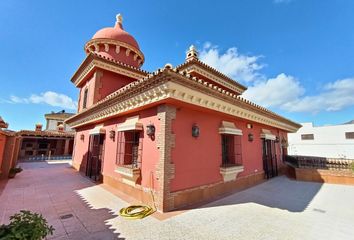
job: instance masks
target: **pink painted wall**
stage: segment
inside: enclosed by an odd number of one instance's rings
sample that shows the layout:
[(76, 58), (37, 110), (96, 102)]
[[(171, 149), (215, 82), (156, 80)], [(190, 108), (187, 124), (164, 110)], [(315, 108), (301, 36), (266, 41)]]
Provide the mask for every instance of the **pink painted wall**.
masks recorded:
[(4, 151), (6, 142), (6, 136), (1, 134), (0, 132), (0, 171), (1, 169), (1, 168), (3, 160)]
[[(176, 118), (173, 122), (173, 131), (176, 137), (176, 141), (175, 146), (172, 150), (172, 161), (175, 165), (175, 177), (171, 182), (171, 191), (176, 191), (218, 182), (222, 181), (222, 176), (220, 175), (221, 155), (221, 137), (218, 131), (222, 121), (227, 121), (234, 122), (237, 128), (243, 130), (242, 143), (242, 158), (245, 171), (238, 175), (243, 176), (263, 172), (262, 151), (262, 140), (260, 136), (262, 129), (266, 129), (271, 130), (274, 135), (280, 136), (286, 138), (286, 132), (275, 128), (217, 113), (209, 111), (201, 111), (197, 109), (191, 109), (184, 106), (177, 108)], [(144, 126), (143, 141), (142, 168), (142, 179), (138, 182), (144, 187), (150, 187), (151, 173), (153, 174), (153, 182), (154, 189), (158, 190), (158, 185), (156, 179), (156, 167), (159, 157), (159, 153), (157, 147), (157, 140), (153, 141), (146, 135), (145, 130), (146, 125), (150, 123), (154, 124), (156, 128), (156, 136), (160, 130), (160, 125), (157, 115), (156, 107), (105, 121), (104, 126), (106, 133), (103, 168), (103, 174), (119, 180), (121, 176), (115, 172), (117, 151), (117, 133), (115, 141), (109, 138), (109, 131), (117, 129), (117, 124), (123, 123), (127, 117), (139, 115), (140, 119)], [(85, 158), (88, 150), (89, 138), (89, 130), (95, 127), (94, 125), (85, 128), (77, 129), (74, 157), (74, 162), (79, 163)], [(191, 129), (194, 122), (200, 127), (200, 135), (197, 139), (191, 136)], [(276, 151), (278, 158), (278, 167), (281, 166), (280, 149), (280, 144), (276, 144)], [(253, 133), (254, 137), (253, 143), (248, 141), (248, 134)], [(253, 129), (247, 129), (246, 124), (252, 123)], [(84, 134), (84, 142), (80, 138), (80, 134)]]
[[(89, 139), (89, 130), (95, 127), (93, 126), (87, 126), (87, 127), (76, 129), (75, 139), (74, 137), (75, 144), (73, 154), (73, 166), (78, 165), (80, 166), (86, 159), (88, 151)], [(82, 135), (84, 135), (84, 139), (82, 141), (81, 136)], [(80, 169), (85, 167), (86, 166), (81, 166)]]
[(101, 70), (103, 76), (96, 78), (97, 71), (81, 86), (80, 90), (78, 108), (79, 112), (83, 110), (83, 102), (85, 89), (88, 89), (88, 94), (86, 107), (88, 108), (108, 95), (112, 93), (135, 80), (133, 79), (122, 75), (118, 75), (109, 71)]
[[(218, 182), (223, 180), (220, 173), (221, 157), (221, 137), (218, 131), (222, 121), (234, 122), (236, 127), (242, 130), (243, 134), (242, 139), (242, 158), (245, 171), (238, 175), (243, 176), (263, 171), (262, 152), (262, 140), (260, 136), (262, 128), (271, 130), (273, 134), (278, 135), (278, 130), (274, 128), (232, 117), (212, 112), (202, 112), (197, 110), (193, 110), (186, 107), (182, 107), (177, 110), (176, 118), (173, 122), (173, 131), (176, 136), (176, 144), (172, 151), (172, 161), (175, 165), (175, 177), (171, 182), (171, 191), (176, 191)], [(197, 124), (200, 129), (200, 136), (197, 138), (192, 137), (191, 130), (193, 124)], [(248, 142), (248, 134), (253, 132), (254, 138), (253, 142)], [(253, 123), (253, 129), (247, 129), (246, 123)], [(277, 148), (277, 155), (281, 151)], [(279, 148), (279, 143), (276, 147)]]
[(102, 77), (100, 78), (101, 84), (101, 86), (98, 91), (101, 98), (97, 98), (97, 102), (98, 101), (110, 94), (130, 83), (136, 80), (122, 75), (120, 75), (107, 71), (102, 71), (103, 73)]
[(95, 85), (96, 83), (95, 78), (95, 74), (93, 74), (84, 84), (80, 89), (79, 99), (79, 103), (78, 110), (79, 112), (83, 110), (83, 102), (85, 89), (88, 89), (88, 93), (86, 107), (87, 108), (94, 104), (94, 99)]
[[(139, 112), (105, 121), (103, 127), (106, 131), (105, 143), (102, 170), (103, 174), (119, 180), (121, 178), (120, 174), (116, 173), (115, 170), (117, 167), (116, 163), (117, 149), (117, 133), (115, 141), (109, 138), (109, 131), (117, 129), (117, 124), (123, 123), (128, 117), (139, 115), (139, 122), (143, 123), (144, 129), (143, 133), (141, 134), (143, 145), (142, 162), (141, 167), (142, 177), (138, 184), (144, 187), (149, 187), (152, 185), (154, 189), (158, 190), (158, 185), (156, 179), (156, 167), (159, 157), (159, 153), (157, 147), (157, 140), (152, 140), (146, 135), (145, 128), (147, 124), (153, 123), (156, 128), (156, 136), (160, 129), (160, 124), (157, 116), (157, 112), (156, 108), (151, 108)], [(85, 128), (77, 129), (75, 140), (76, 140), (73, 160), (75, 164), (80, 164), (83, 159), (87, 156), (89, 140), (89, 130), (94, 128), (96, 126), (94, 125)], [(84, 134), (84, 141), (80, 140), (80, 134)], [(151, 185), (151, 172), (153, 180)]]

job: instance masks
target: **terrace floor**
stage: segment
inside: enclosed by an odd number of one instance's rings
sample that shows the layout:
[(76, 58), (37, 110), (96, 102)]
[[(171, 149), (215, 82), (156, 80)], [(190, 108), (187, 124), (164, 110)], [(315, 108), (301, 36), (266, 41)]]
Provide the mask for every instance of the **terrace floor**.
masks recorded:
[(156, 214), (141, 220), (127, 220), (118, 216), (119, 209), (129, 204), (115, 190), (103, 185), (96, 185), (79, 174), (66, 163), (34, 163), (21, 163), (24, 170), (13, 179), (6, 181), (0, 181), (0, 224), (7, 223), (10, 216), (22, 209), (29, 210), (42, 213), (55, 228), (55, 234), (48, 239), (189, 239), (292, 239), (354, 239), (354, 186), (301, 182), (289, 180), (285, 177), (278, 177), (249, 189), (218, 200), (194, 209), (167, 214)]

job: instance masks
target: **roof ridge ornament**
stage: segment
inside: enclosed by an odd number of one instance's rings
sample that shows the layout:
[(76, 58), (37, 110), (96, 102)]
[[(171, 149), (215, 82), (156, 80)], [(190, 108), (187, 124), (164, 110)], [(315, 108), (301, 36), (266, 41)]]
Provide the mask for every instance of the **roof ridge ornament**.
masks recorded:
[(198, 52), (194, 45), (191, 45), (186, 53), (186, 61), (190, 61), (194, 59), (198, 60)]
[(116, 15), (116, 21), (115, 25), (118, 26), (123, 29), (123, 24), (122, 26), (123, 20), (123, 18), (121, 14), (120, 13)]

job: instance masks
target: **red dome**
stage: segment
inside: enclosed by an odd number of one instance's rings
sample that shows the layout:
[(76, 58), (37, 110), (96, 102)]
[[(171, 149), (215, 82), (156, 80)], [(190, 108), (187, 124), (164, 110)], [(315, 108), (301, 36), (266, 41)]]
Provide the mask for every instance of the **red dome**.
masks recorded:
[(98, 31), (92, 38), (93, 39), (100, 39), (104, 38), (108, 39), (112, 39), (129, 44), (130, 45), (139, 50), (140, 50), (139, 46), (136, 40), (127, 32), (123, 30), (122, 23), (122, 19), (120, 15), (117, 16), (117, 21), (115, 25), (115, 27), (110, 27), (104, 28)]

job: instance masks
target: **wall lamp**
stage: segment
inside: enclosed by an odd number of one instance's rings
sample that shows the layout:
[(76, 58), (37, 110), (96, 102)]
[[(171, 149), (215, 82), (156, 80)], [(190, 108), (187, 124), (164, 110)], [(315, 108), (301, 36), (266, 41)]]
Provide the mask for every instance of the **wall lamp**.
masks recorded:
[(276, 136), (275, 143), (279, 143), (279, 141), (280, 141), (278, 136)]
[(254, 135), (251, 133), (249, 133), (248, 136), (248, 140), (249, 142), (253, 142), (254, 138)]
[(84, 141), (84, 134), (81, 134), (80, 136), (80, 140)]
[(110, 129), (109, 134), (110, 139), (114, 141), (115, 140), (115, 136), (116, 134), (115, 130), (111, 130)]
[(199, 137), (200, 133), (200, 131), (199, 127), (195, 124), (193, 124), (192, 129), (192, 136), (196, 138)]
[(152, 124), (148, 124), (146, 127), (146, 134), (152, 139), (156, 138), (155, 137), (155, 133), (156, 129), (154, 125)]

